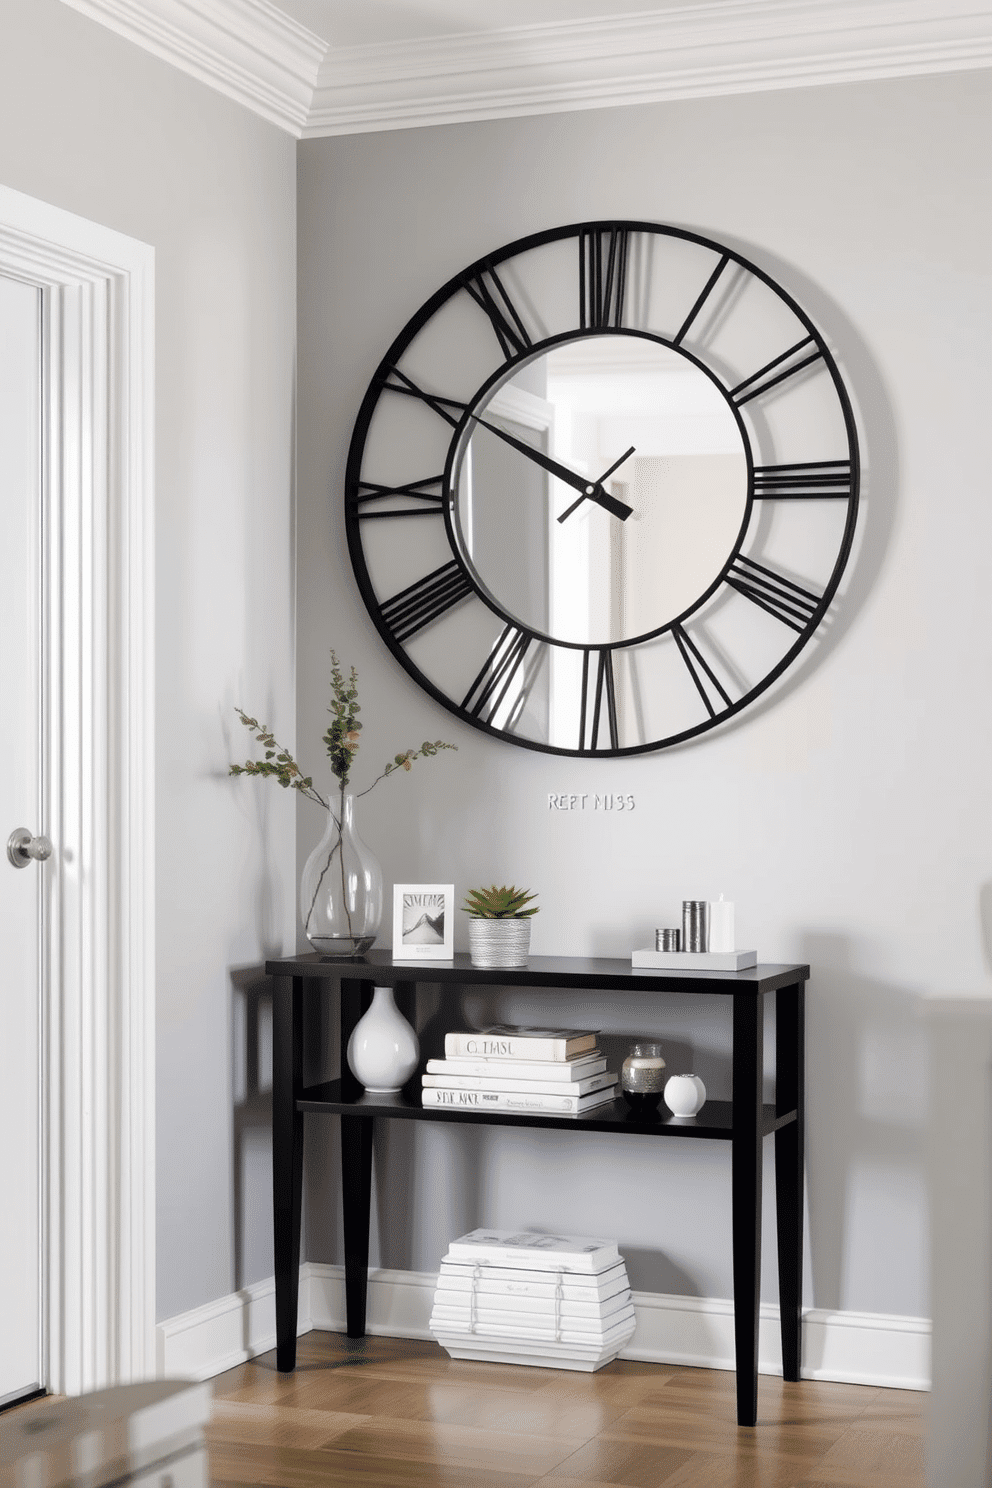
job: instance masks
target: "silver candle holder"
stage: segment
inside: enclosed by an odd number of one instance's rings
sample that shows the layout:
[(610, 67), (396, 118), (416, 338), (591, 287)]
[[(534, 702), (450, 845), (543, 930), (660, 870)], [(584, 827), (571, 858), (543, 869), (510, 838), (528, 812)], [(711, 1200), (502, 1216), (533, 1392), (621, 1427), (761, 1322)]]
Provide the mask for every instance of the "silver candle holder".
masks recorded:
[(709, 902), (687, 900), (682, 903), (682, 931), (681, 942), (683, 951), (699, 953), (706, 952), (708, 948), (708, 936)]
[(655, 929), (655, 951), (660, 952), (679, 952), (681, 948), (681, 931), (677, 928)]

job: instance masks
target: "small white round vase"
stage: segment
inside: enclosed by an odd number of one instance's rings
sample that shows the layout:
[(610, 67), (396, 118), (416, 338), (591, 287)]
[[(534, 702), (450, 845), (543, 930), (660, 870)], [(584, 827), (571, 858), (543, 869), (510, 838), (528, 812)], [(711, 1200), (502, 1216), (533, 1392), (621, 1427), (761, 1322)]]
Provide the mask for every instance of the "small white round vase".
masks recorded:
[(706, 1101), (706, 1091), (703, 1081), (694, 1074), (672, 1076), (667, 1082), (664, 1091), (664, 1100), (672, 1114), (678, 1117), (691, 1117), (696, 1115)]
[(350, 1038), (347, 1051), (347, 1061), (351, 1071), (369, 1093), (396, 1093), (416, 1071), (419, 1058), (419, 1041), (413, 1028), (397, 1009), (392, 987), (375, 987), (371, 1005), (356, 1025)]

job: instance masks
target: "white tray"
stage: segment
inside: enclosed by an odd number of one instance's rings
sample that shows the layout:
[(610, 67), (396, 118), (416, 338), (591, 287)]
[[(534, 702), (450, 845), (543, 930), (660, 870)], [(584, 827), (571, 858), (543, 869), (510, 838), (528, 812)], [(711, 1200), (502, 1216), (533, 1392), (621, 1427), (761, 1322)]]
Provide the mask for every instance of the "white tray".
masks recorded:
[(739, 950), (731, 952), (668, 952), (645, 948), (634, 950), (631, 959), (633, 968), (681, 971), (697, 971), (704, 972), (723, 971), (732, 972), (757, 966), (757, 952), (752, 950)]

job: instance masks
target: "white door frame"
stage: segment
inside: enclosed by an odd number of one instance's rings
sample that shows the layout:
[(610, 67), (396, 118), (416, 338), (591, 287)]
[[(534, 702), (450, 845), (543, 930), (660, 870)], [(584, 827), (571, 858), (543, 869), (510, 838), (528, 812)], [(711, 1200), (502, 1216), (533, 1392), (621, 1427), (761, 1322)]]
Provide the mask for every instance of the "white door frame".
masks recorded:
[(0, 185), (0, 272), (42, 289), (45, 444), (44, 551), (45, 585), (43, 702), (49, 745), (44, 771), (44, 824), (56, 848), (43, 936), (43, 1199), (44, 1383), (49, 1390), (72, 1394), (154, 1375), (155, 1277), (154, 964), (154, 532), (153, 485), (154, 369), (154, 250), (146, 245)]

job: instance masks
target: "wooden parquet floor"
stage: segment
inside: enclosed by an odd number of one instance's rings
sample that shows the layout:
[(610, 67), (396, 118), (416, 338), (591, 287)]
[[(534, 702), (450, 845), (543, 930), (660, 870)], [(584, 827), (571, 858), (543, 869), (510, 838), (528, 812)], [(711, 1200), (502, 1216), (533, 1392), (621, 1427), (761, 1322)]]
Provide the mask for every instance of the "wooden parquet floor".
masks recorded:
[(380, 1338), (350, 1341), (337, 1334), (311, 1333), (300, 1340), (296, 1373), (279, 1375), (272, 1352), (217, 1378), (209, 1438), (213, 1487), (319, 1488), (839, 1488), (923, 1488), (924, 1394), (808, 1381), (793, 1385), (765, 1375), (759, 1381), (759, 1421), (755, 1431), (736, 1427), (733, 1373), (617, 1361), (593, 1375), (452, 1360), (431, 1342)]

